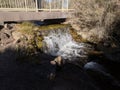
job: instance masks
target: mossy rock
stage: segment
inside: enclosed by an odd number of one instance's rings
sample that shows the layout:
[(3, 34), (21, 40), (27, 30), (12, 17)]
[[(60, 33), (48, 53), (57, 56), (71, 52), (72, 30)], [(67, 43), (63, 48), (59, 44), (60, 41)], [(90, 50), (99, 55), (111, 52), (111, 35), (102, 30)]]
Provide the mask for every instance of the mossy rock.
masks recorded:
[(70, 33), (71, 35), (74, 40), (74, 41), (79, 42), (85, 42), (83, 43), (89, 42), (81, 37), (83, 36), (77, 34), (77, 30), (76, 32), (75, 30), (71, 28), (70, 31)]
[(37, 50), (35, 49), (40, 49), (43, 47), (43, 43), (42, 40), (43, 42), (43, 37), (48, 35), (49, 34), (51, 30), (55, 30), (54, 31), (59, 29), (63, 30), (62, 29), (69, 27), (69, 25), (62, 24), (58, 24), (43, 26), (37, 26), (34, 24), (30, 22), (24, 22), (18, 25), (18, 30), (17, 31), (21, 33), (23, 35), (27, 37), (26, 43), (27, 42), (28, 43), (27, 50), (28, 53)]
[(63, 28), (69, 27), (69, 25), (63, 24), (58, 24), (43, 26), (37, 26), (30, 22), (24, 22), (18, 25), (18, 31), (22, 33), (23, 34), (28, 35), (26, 36), (31, 36), (37, 33), (38, 32), (44, 33), (41, 35), (47, 35), (47, 31), (48, 32), (52, 30), (55, 30)]
[(44, 37), (41, 37), (37, 36), (36, 39), (36, 45), (38, 49), (42, 48), (43, 46), (43, 42), (42, 44), (43, 38)]
[(69, 25), (67, 24), (55, 24), (53, 25), (41, 26), (40, 25), (39, 30), (43, 30), (41, 31), (46, 30), (53, 30), (63, 28), (69, 27)]
[(68, 28), (69, 26), (70, 25), (61, 24), (63, 25), (58, 24), (43, 26), (35, 26), (33, 23), (29, 22), (24, 22), (22, 23), (17, 25), (17, 29), (19, 30), (15, 30), (18, 32), (23, 35), (28, 39), (24, 40), (26, 43), (26, 44), (22, 46), (24, 47), (19, 47), (23, 49), (23, 51), (20, 51), (20, 54), (23, 54), (24, 51), (24, 55), (23, 55), (19, 57), (18, 58), (19, 61), (24, 63), (24, 62), (41, 64), (40, 63), (41, 60), (37, 58), (39, 57), (35, 56), (35, 53), (40, 51), (43, 47), (45, 43), (43, 43), (43, 37), (48, 35), (51, 31), (52, 30), (57, 31), (58, 29), (63, 30), (65, 29), (63, 28)]
[[(20, 23), (18, 27), (20, 28), (18, 29), (20, 33), (21, 31), (22, 34), (33, 35), (34, 33), (34, 32), (39, 28), (32, 23), (28, 22), (24, 22), (21, 24)], [(36, 30), (36, 28), (37, 28), (37, 29)]]

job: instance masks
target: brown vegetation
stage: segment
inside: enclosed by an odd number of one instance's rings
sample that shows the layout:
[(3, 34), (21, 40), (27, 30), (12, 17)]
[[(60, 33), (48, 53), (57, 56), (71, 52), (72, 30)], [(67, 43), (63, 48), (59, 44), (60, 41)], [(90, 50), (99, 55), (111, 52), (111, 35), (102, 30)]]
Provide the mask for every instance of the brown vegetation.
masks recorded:
[(119, 10), (120, 6), (120, 1), (118, 0), (74, 0), (74, 5), (75, 11), (73, 15), (74, 18), (71, 19), (70, 22), (74, 29), (75, 28), (77, 30), (78, 34), (80, 34), (83, 38), (88, 40), (89, 41), (96, 43), (102, 41), (100, 40), (104, 40), (110, 37), (110, 35), (112, 34), (110, 33), (116, 31), (112, 28), (116, 28), (114, 26), (115, 22), (120, 23), (120, 22), (117, 21), (120, 21), (120, 14)]

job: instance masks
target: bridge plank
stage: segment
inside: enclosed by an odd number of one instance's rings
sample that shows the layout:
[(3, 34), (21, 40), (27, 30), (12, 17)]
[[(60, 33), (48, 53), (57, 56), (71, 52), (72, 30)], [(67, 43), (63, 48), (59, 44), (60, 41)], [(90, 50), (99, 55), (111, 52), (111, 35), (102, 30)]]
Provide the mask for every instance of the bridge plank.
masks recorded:
[(58, 19), (67, 18), (68, 14), (68, 12), (0, 12), (0, 21), (4, 21), (2, 22), (9, 21), (18, 21), (33, 20), (38, 20), (53, 19)]

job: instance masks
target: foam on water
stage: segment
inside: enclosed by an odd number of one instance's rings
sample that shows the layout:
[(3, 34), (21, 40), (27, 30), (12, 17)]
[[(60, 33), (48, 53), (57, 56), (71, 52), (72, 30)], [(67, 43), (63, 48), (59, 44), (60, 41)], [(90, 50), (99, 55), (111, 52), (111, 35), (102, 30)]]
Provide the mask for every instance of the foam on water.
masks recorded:
[(75, 42), (69, 32), (69, 28), (67, 28), (65, 29), (51, 30), (49, 34), (46, 36), (44, 36), (44, 38), (43, 42), (45, 43), (44, 50), (45, 53), (55, 56), (62, 56), (62, 58), (67, 59), (71, 61), (76, 59), (79, 58), (79, 59), (82, 58), (87, 57), (86, 53), (87, 54), (86, 50), (89, 48), (90, 50), (90, 45), (83, 43), (79, 43)]

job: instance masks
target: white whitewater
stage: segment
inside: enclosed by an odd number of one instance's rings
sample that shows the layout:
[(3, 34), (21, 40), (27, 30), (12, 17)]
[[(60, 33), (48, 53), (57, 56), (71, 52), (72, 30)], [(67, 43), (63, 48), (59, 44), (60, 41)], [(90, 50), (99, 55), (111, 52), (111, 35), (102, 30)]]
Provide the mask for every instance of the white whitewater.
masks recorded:
[(87, 53), (86, 50), (91, 49), (91, 46), (87, 44), (81, 43), (79, 43), (75, 42), (69, 32), (69, 28), (67, 28), (65, 29), (51, 30), (47, 36), (45, 36), (43, 42), (45, 43), (44, 50), (45, 53), (55, 56), (62, 56), (63, 59), (68, 59), (66, 60), (72, 61), (76, 59), (85, 58), (87, 57)]
[[(105, 85), (112, 85), (116, 87), (116, 86), (120, 86), (118, 81), (110, 74), (109, 74), (103, 66), (96, 62), (94, 62), (92, 61), (87, 63), (87, 51), (92, 50), (90, 49), (94, 49), (91, 45), (84, 43), (79, 43), (75, 42), (69, 32), (69, 28), (65, 28), (67, 29), (52, 30), (49, 32), (47, 36), (44, 36), (44, 40), (42, 41), (46, 44), (45, 45), (43, 49), (44, 49), (43, 51), (48, 54), (55, 56), (61, 56), (63, 60), (64, 64), (66, 62), (71, 62), (71, 63), (81, 67), (83, 65), (84, 65), (84, 69), (87, 73), (88, 71), (88, 75), (93, 75), (93, 76), (97, 74), (97, 77), (101, 79), (101, 77), (104, 78), (100, 81), (99, 81), (101, 85), (103, 83), (104, 85), (104, 82), (100, 82), (103, 80), (104, 81), (105, 79), (105, 82), (109, 82), (109, 83)], [(90, 72), (92, 73), (89, 73)]]

